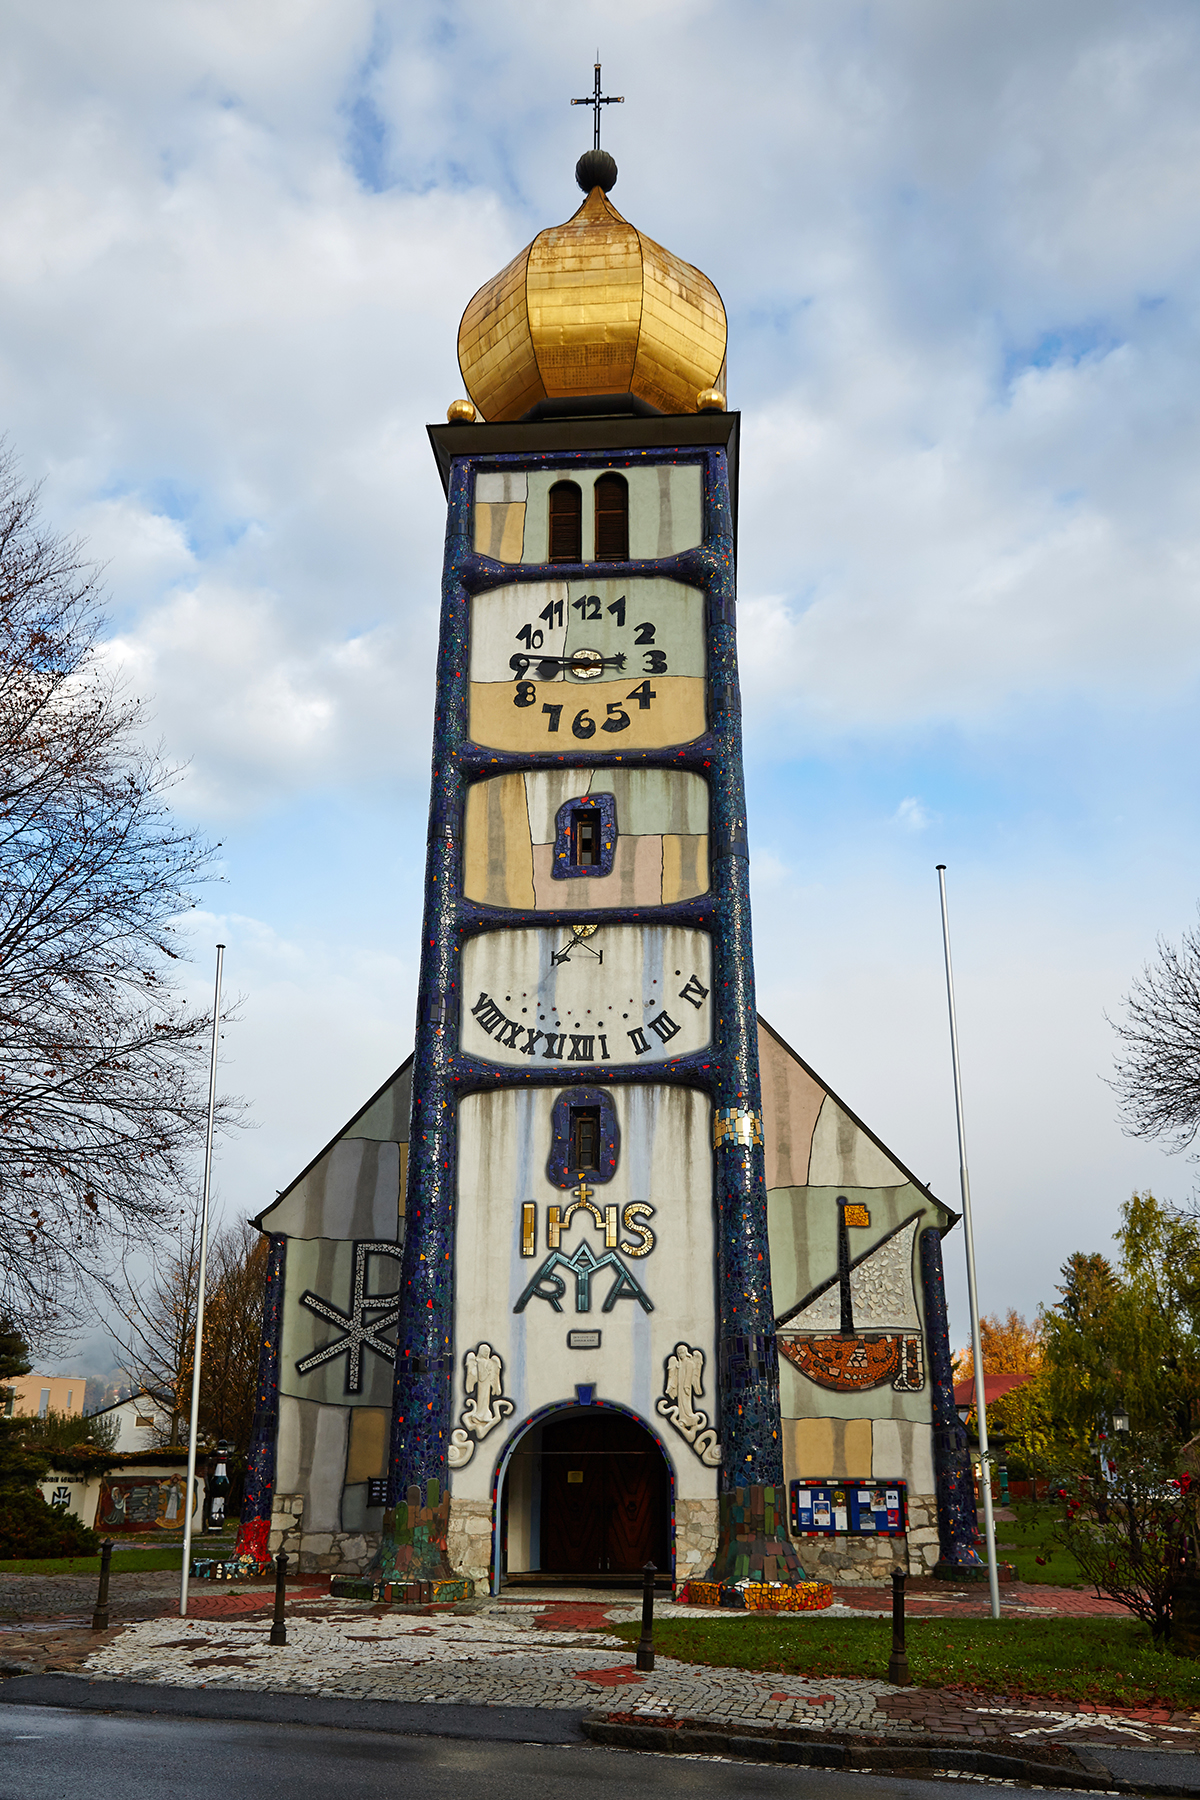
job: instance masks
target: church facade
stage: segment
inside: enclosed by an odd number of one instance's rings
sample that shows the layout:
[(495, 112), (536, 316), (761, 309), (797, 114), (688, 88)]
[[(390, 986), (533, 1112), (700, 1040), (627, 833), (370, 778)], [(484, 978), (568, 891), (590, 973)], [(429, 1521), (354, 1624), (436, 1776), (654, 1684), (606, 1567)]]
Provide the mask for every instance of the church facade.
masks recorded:
[(304, 1568), (471, 1581), (480, 1592), (527, 1580), (621, 1579), (651, 1561), (675, 1582), (850, 1580), (973, 1563), (973, 1500), (953, 1403), (940, 1244), (955, 1219), (756, 1013), (751, 935), (734, 586), (738, 416), (725, 410), (725, 311), (711, 282), (623, 220), (608, 198), (616, 166), (599, 150), (579, 163), (585, 203), (567, 224), (544, 232), (467, 306), (458, 349), (470, 397), (430, 433), (448, 504), (420, 991), (414, 1055), (257, 1221), (272, 1241), (258, 1404), (240, 1549), (294, 1549)]

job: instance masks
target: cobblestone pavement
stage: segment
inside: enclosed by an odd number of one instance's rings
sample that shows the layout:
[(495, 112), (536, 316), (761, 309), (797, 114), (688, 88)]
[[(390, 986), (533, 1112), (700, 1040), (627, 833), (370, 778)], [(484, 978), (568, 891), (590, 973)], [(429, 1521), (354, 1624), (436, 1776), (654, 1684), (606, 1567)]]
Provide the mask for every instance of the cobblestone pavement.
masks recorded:
[[(1128, 1616), (1128, 1609), (1118, 1602), (1098, 1597), (1093, 1591), (1019, 1582), (1000, 1585), (1001, 1612), (1006, 1615), (1109, 1616)], [(958, 1589), (923, 1579), (910, 1579), (906, 1584), (906, 1612), (909, 1617), (984, 1616), (990, 1614), (990, 1597), (986, 1581)], [(839, 1603), (856, 1612), (874, 1612), (885, 1598), (890, 1613), (890, 1594), (884, 1596), (881, 1590), (861, 1587), (836, 1587), (834, 1591)]]
[[(638, 1618), (637, 1606), (589, 1595), (484, 1602), (450, 1612), (410, 1613), (359, 1602), (331, 1601), (323, 1584), (290, 1589), (287, 1648), (270, 1647), (266, 1627), (272, 1598), (266, 1590), (195, 1590), (188, 1620), (161, 1615), (116, 1627), (104, 1636), (47, 1622), (46, 1631), (0, 1634), (0, 1661), (11, 1670), (18, 1639), (49, 1651), (25, 1666), (71, 1668), (97, 1681), (126, 1680), (177, 1687), (317, 1694), (332, 1698), (593, 1709), (647, 1724), (703, 1719), (727, 1725), (776, 1726), (813, 1731), (1061, 1742), (1126, 1743), (1200, 1751), (1200, 1713), (1144, 1708), (1109, 1712), (1091, 1705), (1009, 1704), (994, 1696), (944, 1690), (897, 1688), (884, 1681), (783, 1675), (686, 1664), (660, 1656), (653, 1673), (638, 1673), (629, 1646), (606, 1631), (607, 1623)], [(714, 1616), (703, 1609), (671, 1607), (673, 1616)], [(724, 1615), (732, 1631), (747, 1615)], [(865, 1609), (838, 1605), (842, 1617)]]

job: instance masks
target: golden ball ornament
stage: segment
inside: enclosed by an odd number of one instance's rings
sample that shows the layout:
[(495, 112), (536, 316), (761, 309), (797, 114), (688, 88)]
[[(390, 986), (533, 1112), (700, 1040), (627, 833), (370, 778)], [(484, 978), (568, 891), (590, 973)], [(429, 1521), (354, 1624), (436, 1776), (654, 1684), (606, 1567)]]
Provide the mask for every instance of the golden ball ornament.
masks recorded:
[(467, 422), (475, 422), (478, 416), (476, 408), (470, 399), (460, 398), (450, 404), (447, 410), (447, 421), (451, 423)]
[(696, 408), (698, 412), (712, 411), (717, 412), (725, 412), (727, 403), (725, 395), (715, 388), (711, 387), (699, 390), (696, 396)]

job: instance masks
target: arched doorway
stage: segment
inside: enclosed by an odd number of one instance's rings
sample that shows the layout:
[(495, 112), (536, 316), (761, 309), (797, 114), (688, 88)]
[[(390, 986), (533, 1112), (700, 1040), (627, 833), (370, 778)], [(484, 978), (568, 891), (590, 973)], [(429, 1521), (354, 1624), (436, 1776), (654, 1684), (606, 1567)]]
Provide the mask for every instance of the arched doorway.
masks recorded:
[(615, 1408), (596, 1406), (559, 1410), (531, 1426), (514, 1449), (504, 1479), (501, 1519), (505, 1579), (535, 1576), (540, 1581), (604, 1582), (638, 1578), (647, 1560), (663, 1572), (670, 1569), (671, 1478), (668, 1464), (658, 1440), (636, 1418)]

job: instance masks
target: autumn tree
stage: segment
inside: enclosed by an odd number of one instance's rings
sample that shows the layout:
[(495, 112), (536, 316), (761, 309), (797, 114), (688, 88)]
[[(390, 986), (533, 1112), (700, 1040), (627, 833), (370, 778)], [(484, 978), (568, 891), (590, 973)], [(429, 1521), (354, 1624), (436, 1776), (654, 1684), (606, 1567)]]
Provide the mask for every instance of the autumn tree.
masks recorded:
[[(243, 1222), (213, 1233), (209, 1244), (205, 1289), (205, 1318), (200, 1387), (199, 1431), (205, 1439), (226, 1438), (243, 1450), (248, 1448), (255, 1407), (267, 1248), (267, 1240), (251, 1226)], [(123, 1308), (124, 1329), (113, 1328), (130, 1378), (156, 1401), (171, 1419), (166, 1441), (176, 1443), (186, 1440), (190, 1416), (197, 1295), (199, 1282), (199, 1230), (194, 1213), (183, 1220), (169, 1254), (160, 1255), (147, 1282), (129, 1285)]]
[(123, 1252), (146, 1241), (171, 1213), (205, 1129), (204, 1065), (209, 1019), (185, 1005), (177, 989), (181, 952), (179, 925), (210, 862), (209, 847), (173, 822), (166, 801), (177, 774), (143, 744), (143, 707), (122, 692), (101, 655), (104, 620), (97, 571), (78, 544), (46, 529), (35, 490), (21, 483), (11, 454), (0, 444), (0, 1310), (20, 1318), (27, 1339), (39, 1343), (56, 1322), (69, 1322), (97, 1283), (107, 1285)]
[[(1029, 1375), (1033, 1378), (987, 1405), (989, 1433), (1004, 1439), (1010, 1453), (1030, 1468), (1044, 1460), (1050, 1442), (1050, 1416), (1043, 1373), (1044, 1347), (1041, 1320), (1028, 1321), (1012, 1307), (1004, 1317), (994, 1314), (980, 1318), (980, 1334), (984, 1375), (1014, 1374)], [(970, 1346), (955, 1355), (954, 1368), (957, 1381), (974, 1378), (974, 1356)], [(968, 1430), (976, 1428), (974, 1411), (967, 1418)]]

